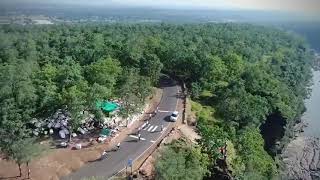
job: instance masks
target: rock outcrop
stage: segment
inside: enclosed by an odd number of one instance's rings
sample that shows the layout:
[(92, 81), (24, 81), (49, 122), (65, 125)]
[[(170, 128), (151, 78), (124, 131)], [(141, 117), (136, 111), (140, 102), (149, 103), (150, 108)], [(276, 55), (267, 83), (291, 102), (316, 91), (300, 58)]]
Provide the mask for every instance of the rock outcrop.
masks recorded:
[(296, 179), (311, 180), (316, 180), (320, 179), (320, 140), (319, 138), (299, 136), (288, 144), (284, 149), (281, 156), (284, 164), (284, 176), (287, 179), (298, 180)]

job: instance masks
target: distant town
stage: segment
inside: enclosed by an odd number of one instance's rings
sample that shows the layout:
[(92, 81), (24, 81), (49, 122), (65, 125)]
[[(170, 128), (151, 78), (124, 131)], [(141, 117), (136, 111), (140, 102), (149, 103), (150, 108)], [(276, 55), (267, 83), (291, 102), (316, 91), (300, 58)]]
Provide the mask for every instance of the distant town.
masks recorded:
[(54, 20), (55, 19), (44, 16), (30, 16), (22, 15), (19, 15), (15, 16), (0, 16), (0, 24), (18, 24), (22, 25), (33, 24), (54, 24)]
[[(0, 24), (10, 24), (29, 25), (33, 24), (36, 25), (48, 25), (52, 24), (69, 23), (74, 23), (93, 22), (107, 22), (109, 23), (116, 22), (118, 21), (112, 18), (104, 18), (96, 16), (89, 17), (85, 18), (75, 19), (71, 19), (71, 20), (64, 18), (53, 16), (51, 17), (43, 15), (11, 15), (9, 16), (0, 16)], [(141, 20), (141, 22), (145, 21), (146, 22), (151, 22), (156, 20)]]

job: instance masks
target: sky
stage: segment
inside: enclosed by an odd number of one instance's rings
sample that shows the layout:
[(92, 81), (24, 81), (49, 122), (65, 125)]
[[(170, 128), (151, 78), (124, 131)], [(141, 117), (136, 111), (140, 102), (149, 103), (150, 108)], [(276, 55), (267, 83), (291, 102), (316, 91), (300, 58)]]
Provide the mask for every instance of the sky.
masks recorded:
[(41, 3), (68, 4), (91, 5), (109, 5), (132, 6), (139, 6), (159, 8), (186, 8), (190, 9), (195, 8), (220, 9), (231, 9), (254, 10), (262, 10), (267, 11), (272, 10), (290, 12), (294, 12), (308, 14), (320, 14), (320, 0), (0, 0), (0, 1), (10, 3), (20, 3)]

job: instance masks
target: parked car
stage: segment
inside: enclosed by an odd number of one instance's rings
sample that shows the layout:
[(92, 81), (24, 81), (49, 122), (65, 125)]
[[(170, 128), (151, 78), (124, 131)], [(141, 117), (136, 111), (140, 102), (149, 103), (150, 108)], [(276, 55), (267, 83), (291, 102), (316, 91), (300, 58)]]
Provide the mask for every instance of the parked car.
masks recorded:
[(57, 144), (58, 149), (59, 148), (66, 148), (70, 145), (66, 142), (64, 141)]
[(179, 112), (178, 111), (174, 111), (171, 115), (170, 117), (170, 121), (176, 122), (178, 118), (179, 114)]

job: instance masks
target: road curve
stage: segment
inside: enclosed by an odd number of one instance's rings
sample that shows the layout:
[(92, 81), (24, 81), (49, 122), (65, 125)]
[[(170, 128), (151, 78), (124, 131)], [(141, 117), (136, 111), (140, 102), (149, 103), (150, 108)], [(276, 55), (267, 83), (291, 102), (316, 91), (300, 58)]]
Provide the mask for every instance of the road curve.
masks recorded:
[(160, 83), (163, 90), (163, 94), (159, 106), (159, 112), (149, 121), (149, 125), (145, 126), (140, 132), (142, 140), (138, 141), (136, 136), (129, 135), (121, 144), (121, 148), (117, 151), (109, 152), (107, 158), (103, 160), (99, 161), (92, 162), (85, 165), (76, 171), (65, 177), (60, 178), (66, 180), (79, 180), (83, 178), (95, 176), (96, 177), (106, 177), (108, 178), (119, 172), (120, 170), (124, 169), (127, 164), (128, 159), (136, 159), (140, 156), (156, 141), (163, 138), (162, 133), (165, 131), (161, 131), (161, 124), (164, 128), (168, 128), (171, 122), (168, 122), (168, 117), (171, 113), (171, 112), (176, 110), (178, 102), (178, 87), (177, 83), (172, 80), (168, 78), (162, 78)]

